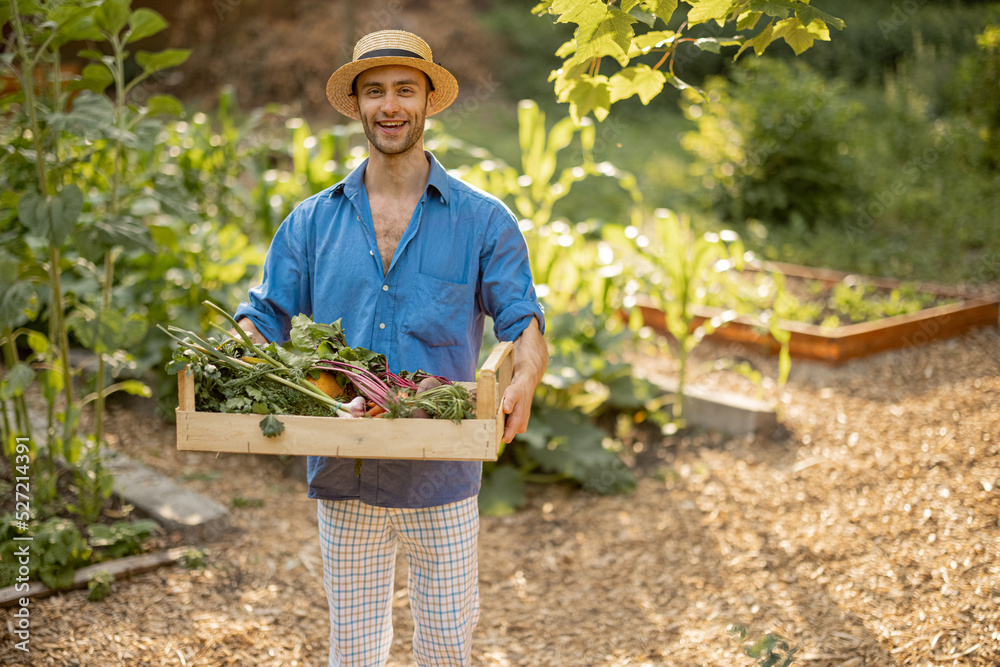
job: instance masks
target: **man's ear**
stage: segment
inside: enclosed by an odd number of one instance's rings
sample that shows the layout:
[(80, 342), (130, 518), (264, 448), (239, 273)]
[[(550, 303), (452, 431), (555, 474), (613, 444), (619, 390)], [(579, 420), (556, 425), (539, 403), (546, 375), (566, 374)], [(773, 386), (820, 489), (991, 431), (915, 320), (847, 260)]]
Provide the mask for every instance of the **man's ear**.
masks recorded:
[(427, 116), (432, 112), (434, 108), (435, 90), (430, 90), (427, 96), (426, 110)]

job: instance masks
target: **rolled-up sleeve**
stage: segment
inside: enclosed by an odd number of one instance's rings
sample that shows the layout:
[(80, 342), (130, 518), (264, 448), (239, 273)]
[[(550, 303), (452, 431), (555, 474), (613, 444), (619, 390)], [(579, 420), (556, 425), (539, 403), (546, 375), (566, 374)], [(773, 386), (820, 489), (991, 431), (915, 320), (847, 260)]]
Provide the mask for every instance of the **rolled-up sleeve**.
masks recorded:
[(250, 318), (263, 336), (269, 340), (283, 342), (288, 339), (291, 326), (291, 318), (300, 313), (312, 316), (312, 309), (310, 297), (308, 256), (302, 236), (304, 227), (300, 219), (306, 207), (299, 207), (288, 216), (279, 227), (269, 247), (265, 260), (261, 284), (249, 290), (249, 301), (241, 303), (236, 310), (235, 319), (246, 317)]
[(482, 281), (480, 294), (484, 312), (494, 319), (494, 333), (499, 341), (514, 341), (527, 327), (532, 317), (537, 319), (540, 330), (544, 333), (545, 325), (543, 312), (537, 300), (531, 272), (526, 242), (512, 214), (504, 207), (494, 207), (480, 259)]

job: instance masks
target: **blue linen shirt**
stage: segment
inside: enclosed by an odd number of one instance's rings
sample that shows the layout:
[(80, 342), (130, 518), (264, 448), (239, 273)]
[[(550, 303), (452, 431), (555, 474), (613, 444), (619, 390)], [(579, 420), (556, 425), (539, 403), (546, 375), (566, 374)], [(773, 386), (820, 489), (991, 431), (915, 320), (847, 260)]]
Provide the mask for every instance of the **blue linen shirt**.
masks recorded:
[[(303, 313), (324, 324), (340, 319), (349, 346), (363, 347), (385, 355), (392, 371), (419, 369), (457, 381), (475, 380), (486, 315), (493, 318), (495, 335), (499, 341), (514, 341), (535, 317), (544, 332), (544, 318), (534, 290), (526, 245), (513, 214), (500, 200), (450, 175), (428, 151), (429, 182), (395, 251), (388, 272), (384, 274), (363, 179), (367, 160), (339, 183), (304, 200), (276, 231), (265, 260), (262, 283), (249, 291), (249, 301), (240, 304), (234, 317), (249, 317), (268, 340), (288, 341), (292, 316)], [(429, 507), (463, 500), (479, 492), (482, 463), (367, 459), (356, 476), (352, 459), (308, 457), (309, 497), (331, 500), (352, 499), (383, 507)]]

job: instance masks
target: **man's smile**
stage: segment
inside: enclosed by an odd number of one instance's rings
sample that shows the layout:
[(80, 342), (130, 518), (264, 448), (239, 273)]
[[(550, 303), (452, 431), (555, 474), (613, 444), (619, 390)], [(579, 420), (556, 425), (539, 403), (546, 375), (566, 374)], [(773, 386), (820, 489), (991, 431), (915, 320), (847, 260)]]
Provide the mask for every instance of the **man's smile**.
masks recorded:
[(383, 130), (389, 133), (395, 133), (405, 126), (407, 122), (403, 120), (384, 120), (382, 121), (377, 121), (377, 125)]

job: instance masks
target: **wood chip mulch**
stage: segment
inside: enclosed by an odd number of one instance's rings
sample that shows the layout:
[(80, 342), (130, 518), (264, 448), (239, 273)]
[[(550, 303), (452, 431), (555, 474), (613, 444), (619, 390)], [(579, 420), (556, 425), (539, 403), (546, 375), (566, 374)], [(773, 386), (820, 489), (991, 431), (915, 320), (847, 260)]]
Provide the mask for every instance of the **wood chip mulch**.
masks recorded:
[[(998, 665), (1000, 657), (1000, 330), (991, 327), (942, 343), (891, 352), (834, 369), (800, 361), (783, 389), (766, 382), (762, 396), (780, 407), (781, 425), (770, 434), (735, 438), (689, 428), (667, 437), (629, 439), (625, 458), (641, 476), (638, 488), (629, 495), (602, 497), (560, 486), (534, 487), (528, 507), (509, 517), (483, 517), (481, 535), (482, 612), (475, 639), (475, 664), (496, 666), (753, 665), (726, 630), (734, 622), (749, 626), (752, 638), (773, 631), (798, 648), (796, 664), (819, 667)], [(177, 452), (170, 426), (130, 409), (117, 408), (111, 418), (119, 449), (199, 492), (232, 506), (232, 530), (208, 546), (204, 570), (169, 567), (116, 583), (108, 600), (88, 604), (83, 590), (31, 602), (31, 654), (13, 649), (11, 609), (0, 610), (0, 663), (42, 665), (326, 665), (328, 620), (316, 534), (315, 503), (306, 498), (304, 481), (284, 477), (275, 458)], [(405, 563), (397, 567), (393, 667), (412, 665)], [(709, 369), (697, 381), (703, 386), (758, 392), (739, 375)], [(767, 377), (776, 375), (774, 358), (740, 352)], [(699, 365), (731, 350), (702, 347), (696, 354)], [(649, 368), (669, 375), (670, 363), (651, 357)]]

